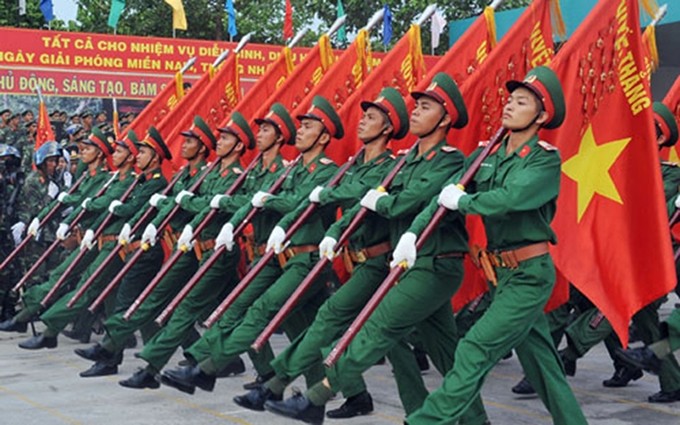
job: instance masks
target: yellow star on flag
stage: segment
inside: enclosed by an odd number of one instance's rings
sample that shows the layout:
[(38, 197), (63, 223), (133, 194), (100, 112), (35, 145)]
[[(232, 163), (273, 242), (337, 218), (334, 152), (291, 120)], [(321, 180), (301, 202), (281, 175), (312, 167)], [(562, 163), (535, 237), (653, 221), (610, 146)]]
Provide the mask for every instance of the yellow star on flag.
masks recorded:
[(668, 160), (673, 163), (680, 164), (680, 157), (678, 154), (677, 148), (674, 146), (669, 149), (669, 155)]
[(578, 212), (577, 222), (580, 222), (588, 206), (596, 193), (618, 203), (623, 204), (619, 193), (609, 173), (611, 167), (631, 140), (631, 138), (618, 139), (597, 146), (591, 125), (589, 125), (581, 141), (578, 153), (562, 164), (562, 171), (578, 184), (577, 192)]

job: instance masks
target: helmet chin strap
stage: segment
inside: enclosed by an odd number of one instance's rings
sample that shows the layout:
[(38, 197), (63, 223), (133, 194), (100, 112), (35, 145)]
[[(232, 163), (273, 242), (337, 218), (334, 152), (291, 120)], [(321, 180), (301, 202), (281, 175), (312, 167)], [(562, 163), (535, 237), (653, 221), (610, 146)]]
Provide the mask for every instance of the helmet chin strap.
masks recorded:
[(140, 166), (140, 170), (144, 172), (145, 171), (148, 169), (152, 160), (157, 157), (157, 153), (154, 151), (153, 150), (153, 155), (147, 162), (145, 166), (141, 167)]
[(128, 153), (124, 159), (118, 164), (114, 164), (114, 165), (116, 168), (120, 168), (127, 160), (130, 156), (130, 155), (129, 151)]
[(526, 130), (533, 126), (539, 118), (544, 111), (542, 110), (537, 113), (537, 114), (531, 121), (529, 124), (522, 128), (513, 130), (515, 132), (521, 132)]
[(383, 131), (389, 127), (388, 125), (384, 125), (375, 136), (371, 137), (363, 142), (364, 145), (368, 145), (379, 139), (382, 135)]
[(421, 139), (426, 138), (433, 134), (439, 127), (439, 126), (443, 121), (447, 114), (445, 110), (444, 113), (443, 113), (438, 121), (431, 130), (424, 134), (418, 137)]
[(315, 147), (315, 146), (319, 141), (322, 135), (326, 133), (328, 131), (324, 128), (315, 139), (313, 143), (306, 149), (299, 151), (303, 154), (306, 153)]
[(267, 148), (261, 149), (261, 153), (265, 153), (273, 148), (278, 142), (278, 138), (279, 136), (277, 134), (277, 140), (275, 140), (266, 147)]

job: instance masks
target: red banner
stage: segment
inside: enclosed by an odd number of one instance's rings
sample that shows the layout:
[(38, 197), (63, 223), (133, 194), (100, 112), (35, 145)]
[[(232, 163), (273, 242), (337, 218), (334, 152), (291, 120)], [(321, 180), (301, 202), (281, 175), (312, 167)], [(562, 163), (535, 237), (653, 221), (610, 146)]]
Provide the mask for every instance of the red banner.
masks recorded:
[[(41, 86), (44, 96), (82, 97), (115, 97), (121, 99), (136, 99), (149, 100), (159, 93), (172, 76), (177, 71), (193, 56), (197, 57), (196, 63), (185, 75), (185, 81), (193, 82), (199, 78), (223, 50), (236, 48), (237, 43), (183, 39), (173, 39), (150, 37), (118, 36), (103, 34), (34, 30), (0, 27), (0, 91), (7, 94), (32, 95), (37, 84)], [(282, 47), (277, 45), (249, 44), (239, 54), (239, 59), (242, 91), (247, 91), (266, 70), (269, 64), (277, 59)], [(310, 48), (293, 48), (293, 60), (296, 65), (306, 56)], [(374, 59), (380, 60), (383, 55), (376, 54)]]

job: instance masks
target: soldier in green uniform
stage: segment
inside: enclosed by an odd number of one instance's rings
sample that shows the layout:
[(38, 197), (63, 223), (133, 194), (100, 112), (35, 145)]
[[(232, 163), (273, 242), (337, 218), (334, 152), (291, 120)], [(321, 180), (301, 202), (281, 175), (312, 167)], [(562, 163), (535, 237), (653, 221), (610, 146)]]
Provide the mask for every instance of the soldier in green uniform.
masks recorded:
[(25, 173), (30, 173), (32, 166), (36, 140), (37, 127), (37, 123), (34, 121), (30, 121), (25, 123), (26, 132), (22, 138), (22, 142), (20, 143), (22, 146), (22, 164), (21, 166)]
[(7, 129), (8, 121), (12, 114), (10, 109), (2, 109), (4, 110), (0, 110), (0, 143), (5, 143), (6, 145), (5, 138), (5, 134)]
[(4, 135), (4, 143), (16, 147), (21, 153), (22, 147), (21, 139), (24, 132), (20, 125), (20, 114), (14, 114), (8, 119)]
[[(262, 411), (265, 402), (270, 399), (281, 399), (285, 388), (307, 369), (321, 363), (321, 349), (340, 336), (388, 273), (387, 262), (391, 247), (387, 220), (371, 211), (356, 233), (351, 237), (348, 248), (343, 251), (343, 260), (352, 276), (338, 291), (323, 304), (311, 326), (271, 363), (276, 373), (260, 387), (252, 389), (249, 393), (234, 398), (235, 403), (252, 410)], [(395, 164), (387, 146), (389, 139), (402, 139), (408, 133), (408, 116), (405, 104), (400, 94), (394, 88), (385, 88), (374, 102), (362, 102), (363, 116), (356, 135), (365, 144), (365, 151), (348, 171), (339, 185), (334, 187), (317, 186), (310, 194), (309, 201), (300, 205), (303, 210), (311, 201), (322, 205), (339, 204), (345, 212), (342, 219), (330, 227), (320, 245), (320, 256), (334, 257), (332, 249), (354, 215), (351, 208), (356, 205), (367, 190), (377, 185)], [(420, 397), (421, 404), (427, 394), (418, 367), (410, 350), (405, 344), (401, 344), (398, 350), (391, 351), (389, 355), (398, 382), (403, 381), (400, 385), (402, 401), (407, 411), (414, 410), (420, 405), (412, 400)], [(357, 379), (352, 387), (342, 390), (347, 400), (339, 409), (327, 412), (329, 417), (344, 418), (370, 413), (373, 409), (372, 399), (362, 379)]]
[[(87, 204), (86, 200), (91, 199), (111, 177), (103, 165), (107, 158), (111, 156), (113, 149), (108, 143), (100, 132), (94, 132), (83, 144), (82, 161), (88, 165), (88, 175), (76, 192), (70, 195), (62, 191), (56, 198), (35, 217), (27, 229), (33, 235), (38, 235), (40, 222), (52, 208), (59, 208), (56, 202), (66, 205), (83, 207), (83, 203)], [(29, 321), (41, 310), (40, 302), (49, 291), (72, 261), (77, 255), (77, 251), (73, 251), (59, 266), (51, 270), (47, 281), (29, 288), (23, 295), (23, 307), (20, 313), (13, 318), (0, 324), (0, 330), (25, 332)], [(60, 224), (56, 232), (56, 238), (60, 240), (66, 240), (69, 224), (78, 214), (74, 211)], [(89, 256), (83, 259), (73, 272), (76, 276), (83, 271), (94, 257)], [(93, 214), (85, 216), (79, 225), (88, 227), (97, 217)], [(51, 341), (49, 345), (55, 346)]]
[[(497, 279), (492, 302), (488, 310), (459, 343), (453, 368), (447, 375), (441, 387), (429, 396), (422, 408), (406, 418), (409, 425), (455, 423), (480, 391), (485, 377), (494, 365), (510, 350), (514, 348), (530, 382), (537, 391), (556, 424), (587, 424), (586, 420), (567, 382), (555, 347), (552, 341), (543, 309), (551, 294), (555, 279), (555, 271), (547, 246), (557, 240), (549, 225), (555, 213), (560, 177), (560, 159), (557, 150), (547, 143), (539, 140), (537, 134), (540, 128), (557, 128), (564, 119), (565, 107), (560, 83), (553, 71), (546, 67), (537, 67), (528, 73), (524, 81), (511, 81), (506, 84), (510, 94), (503, 112), (502, 125), (511, 132), (482, 163), (467, 193), (455, 184), (460, 175), (442, 190), (436, 202), (449, 210), (481, 215), (485, 225), (490, 255)], [(414, 235), (421, 232), (438, 206), (434, 201), (415, 221), (409, 232)], [(410, 255), (415, 255), (414, 237), (405, 240)], [(470, 157), (470, 162), (480, 154), (481, 148)]]
[[(58, 333), (63, 330), (69, 322), (77, 319), (85, 310), (103, 284), (113, 278), (123, 265), (122, 259), (116, 258), (99, 277), (95, 284), (70, 308), (66, 305), (75, 294), (110, 253), (116, 245), (117, 235), (125, 220), (135, 214), (142, 205), (147, 202), (149, 195), (165, 185), (159, 173), (147, 183), (153, 187), (153, 191), (144, 190), (147, 185), (146, 173), (139, 177), (134, 174), (133, 169), (138, 151), (137, 143), (139, 142), (135, 134), (130, 132), (124, 140), (116, 141), (116, 148), (112, 155), (112, 162), (117, 171), (117, 178), (113, 181), (104, 194), (95, 198), (89, 198), (72, 214), (77, 214), (82, 210), (86, 211), (86, 216), (94, 216), (95, 220), (89, 220), (89, 225), (82, 238), (79, 250), (88, 250), (96, 254), (93, 260), (89, 261), (82, 273), (71, 273), (64, 287), (75, 287), (60, 297), (40, 317), (47, 329), (41, 334), (21, 344), (20, 347), (29, 349), (40, 348), (47, 346), (56, 346)], [(117, 201), (138, 178), (141, 184), (136, 184), (127, 202), (132, 208), (122, 209), (127, 211), (127, 216), (119, 216), (108, 211), (110, 204)], [(95, 241), (95, 231), (109, 214), (113, 214), (113, 218)], [(144, 197), (138, 196), (147, 193)], [(70, 282), (77, 283), (71, 286)]]
[[(40, 211), (54, 199), (59, 193), (59, 188), (54, 179), (55, 171), (58, 158), (62, 155), (62, 150), (56, 142), (47, 142), (36, 152), (34, 161), (36, 169), (28, 174), (20, 191), (20, 196), (16, 196), (15, 211), (17, 221), (11, 227), (14, 244), (17, 245), (23, 240), (26, 227), (35, 211)], [(50, 226), (38, 236), (40, 237), (32, 238), (17, 260), (19, 264), (17, 278), (21, 277), (54, 240), (54, 229)], [(33, 281), (39, 282), (44, 280), (47, 272), (53, 265), (55, 256), (50, 257), (43, 268), (37, 271)], [(14, 150), (16, 156), (20, 156), (14, 147), (7, 148)], [(10, 283), (17, 281), (13, 279)]]
[[(568, 345), (560, 353), (564, 360), (568, 376), (575, 373), (577, 359), (586, 354), (589, 350), (600, 342), (604, 341), (608, 351), (614, 362), (615, 371), (613, 377), (602, 382), (605, 387), (624, 387), (632, 380), (636, 380), (642, 377), (642, 371), (618, 360), (615, 354), (620, 345), (611, 325), (598, 309), (592, 306), (567, 327), (566, 332)], [(673, 355), (664, 358), (659, 367), (659, 374), (660, 391), (650, 396), (647, 401), (655, 403), (680, 401), (680, 367)], [(662, 338), (659, 326), (658, 308), (663, 304), (663, 298), (646, 306), (634, 315), (632, 320), (644, 344), (651, 344)], [(653, 107), (658, 149), (675, 145), (678, 140), (678, 126), (672, 113), (663, 103), (654, 102)], [(677, 193), (680, 185), (680, 168), (677, 164), (661, 160), (661, 170), (664, 186), (665, 201), (669, 203)]]
[[(165, 245), (161, 250), (171, 251), (180, 236), (176, 229), (182, 228), (201, 210), (196, 210), (192, 201), (195, 196), (199, 202), (207, 196), (212, 196), (211, 188), (221, 177), (216, 169), (206, 177), (195, 195), (188, 190), (199, 177), (208, 155), (216, 146), (217, 140), (208, 126), (199, 116), (195, 116), (191, 129), (181, 133), (186, 137), (182, 147), (182, 158), (189, 160), (189, 166), (183, 170), (180, 179), (172, 188), (172, 195), (167, 196), (157, 193), (151, 196), (149, 203), (159, 209), (156, 217), (147, 225), (140, 242), (151, 247), (137, 263), (148, 264), (149, 268), (158, 263), (156, 245)], [(122, 354), (128, 340), (137, 330), (149, 325), (160, 311), (175, 295), (193, 274), (198, 266), (198, 261), (195, 251), (190, 251), (182, 256), (131, 318), (127, 320), (123, 318), (126, 309), (121, 309), (122, 303), (116, 307), (116, 312), (105, 321), (106, 335), (101, 344), (97, 344), (87, 349), (76, 349), (75, 353), (82, 357), (96, 362), (92, 367), (80, 374), (81, 377), (105, 376), (117, 373), (117, 366), (122, 360)], [(127, 282), (130, 276), (126, 276), (122, 284), (139, 291), (125, 291), (129, 294), (135, 292), (139, 293), (156, 273), (143, 275), (135, 274), (136, 282)], [(177, 204), (180, 208), (164, 229), (157, 229)], [(120, 239), (130, 240), (130, 224), (126, 224), (121, 231)], [(135, 223), (145, 211), (141, 210), (129, 223)], [(156, 243), (158, 231), (161, 232), (160, 242)], [(131, 298), (129, 302), (125, 301), (128, 305), (135, 300)]]
[(680, 350), (680, 309), (676, 308), (661, 326), (661, 332), (664, 337), (651, 344), (638, 348), (623, 350), (619, 348), (616, 355), (620, 360), (636, 368), (641, 368), (652, 373), (657, 374), (661, 372), (663, 362), (668, 356), (672, 356), (674, 351)]
[[(215, 326), (200, 339), (188, 352), (199, 364), (163, 372), (161, 382), (192, 394), (196, 386), (209, 391), (213, 389), (217, 372), (236, 359), (240, 354), (249, 350), (250, 345), (298, 284), (308, 273), (318, 260), (317, 246), (327, 227), (332, 222), (334, 211), (328, 208), (318, 208), (291, 239), (290, 244), (285, 250), (277, 249), (285, 263), (283, 267), (270, 264), (259, 274)], [(337, 113), (324, 97), (316, 96), (309, 111), (297, 117), (300, 122), (296, 137), (295, 145), (303, 158), (291, 171), (279, 192), (272, 194), (262, 191), (255, 194), (252, 199), (252, 206), (266, 210), (273, 210), (285, 216), (280, 222), (285, 221), (288, 213), (297, 214), (299, 205), (316, 186), (326, 183), (338, 168), (323, 152), (333, 138), (342, 138), (344, 132)], [(298, 336), (312, 320), (316, 310), (325, 297), (324, 290), (325, 282), (322, 277), (308, 294), (310, 305), (284, 324), (283, 329), (291, 340)], [(233, 229), (243, 218), (243, 212), (251, 208), (247, 206), (236, 213), (223, 229), (227, 236), (227, 247), (233, 243)], [(267, 243), (268, 249), (277, 244), (271, 241), (284, 230), (276, 225)], [(320, 370), (307, 372), (307, 379), (314, 379)], [(316, 299), (316, 304), (312, 305), (311, 299)]]
[[(441, 223), (423, 250), (423, 255), (386, 296), (335, 365), (326, 370), (326, 379), (309, 388), (304, 395), (298, 394), (284, 401), (268, 400), (263, 407), (269, 411), (309, 423), (320, 424), (324, 419), (325, 405), (335, 393), (351, 387), (361, 374), (410, 334), (414, 326), (418, 331), (422, 342), (433, 361), (442, 372), (449, 370), (453, 364), (457, 333), (450, 300), (462, 281), (464, 253), (467, 249), (467, 236), (461, 215), (451, 215)], [(418, 145), (409, 152), (404, 166), (397, 175), (388, 191), (372, 189), (362, 199), (360, 204), (388, 220), (389, 236), (393, 246), (415, 217), (428, 203), (448, 178), (463, 166), (463, 154), (446, 144), (446, 135), (451, 128), (461, 128), (467, 124), (467, 112), (461, 95), (454, 81), (447, 74), (441, 73), (435, 76), (427, 90), (410, 94), (416, 99), (416, 106), (410, 117), (410, 131), (418, 137)], [(480, 398), (477, 403), (465, 416), (466, 423), (482, 424), (487, 420)], [(417, 403), (422, 403), (423, 393)]]
[[(137, 372), (131, 377), (119, 382), (122, 386), (130, 388), (158, 388), (159, 384), (155, 377), (184, 340), (196, 321), (216, 307), (217, 301), (225, 296), (235, 285), (238, 281), (237, 265), (240, 258), (240, 250), (232, 250), (209, 270), (176, 309), (165, 326), (147, 342), (138, 357), (146, 361), (148, 365)], [(213, 219), (200, 233), (197, 238), (193, 240), (194, 230), (203, 220), (213, 207), (218, 208), (217, 202), (212, 202), (213, 197), (230, 189), (243, 172), (239, 165), (239, 159), (246, 149), (254, 149), (255, 141), (251, 129), (244, 117), (239, 112), (234, 112), (226, 126), (219, 129), (221, 136), (217, 143), (216, 152), (221, 161), (220, 167), (216, 168), (202, 185), (208, 187), (203, 195), (185, 196), (179, 204), (185, 209), (196, 212), (196, 216), (184, 229), (177, 243), (178, 248), (185, 251), (193, 247), (199, 256), (201, 264), (210, 258), (216, 237), (223, 223), (229, 218), (231, 214), (220, 212)]]

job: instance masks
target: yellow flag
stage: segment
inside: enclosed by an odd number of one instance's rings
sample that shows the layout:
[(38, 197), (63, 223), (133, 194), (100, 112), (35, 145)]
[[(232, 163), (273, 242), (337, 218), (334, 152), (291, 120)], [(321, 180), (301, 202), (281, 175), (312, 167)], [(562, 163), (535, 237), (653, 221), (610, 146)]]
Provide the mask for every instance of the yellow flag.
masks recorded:
[(165, 2), (171, 6), (173, 10), (173, 29), (187, 30), (187, 22), (182, 0), (165, 0)]

